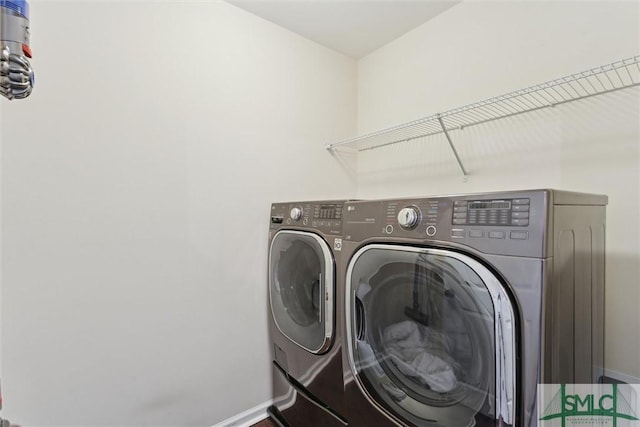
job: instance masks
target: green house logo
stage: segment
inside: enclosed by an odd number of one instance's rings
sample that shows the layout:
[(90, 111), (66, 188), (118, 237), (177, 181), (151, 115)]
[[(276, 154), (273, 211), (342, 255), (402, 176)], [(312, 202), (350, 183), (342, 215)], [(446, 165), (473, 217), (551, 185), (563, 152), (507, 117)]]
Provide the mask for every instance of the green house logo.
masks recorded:
[[(563, 385), (555, 385), (555, 393), (545, 385), (538, 386), (542, 392), (543, 405), (538, 407), (542, 410), (540, 418), (541, 426), (558, 426), (565, 427), (569, 425), (598, 425), (614, 427), (639, 426), (637, 389), (632, 386), (615, 384), (603, 385), (599, 384), (585, 385)], [(545, 398), (551, 394), (550, 400)]]

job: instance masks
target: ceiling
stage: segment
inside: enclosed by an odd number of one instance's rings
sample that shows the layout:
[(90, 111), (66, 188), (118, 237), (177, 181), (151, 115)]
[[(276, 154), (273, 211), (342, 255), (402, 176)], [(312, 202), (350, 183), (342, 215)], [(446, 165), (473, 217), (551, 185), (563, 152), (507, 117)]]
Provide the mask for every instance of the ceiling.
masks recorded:
[(357, 59), (366, 55), (424, 23), (461, 1), (462, 0), (424, 0), (418, 1), (386, 0), (228, 0), (228, 2), (249, 12), (327, 47)]

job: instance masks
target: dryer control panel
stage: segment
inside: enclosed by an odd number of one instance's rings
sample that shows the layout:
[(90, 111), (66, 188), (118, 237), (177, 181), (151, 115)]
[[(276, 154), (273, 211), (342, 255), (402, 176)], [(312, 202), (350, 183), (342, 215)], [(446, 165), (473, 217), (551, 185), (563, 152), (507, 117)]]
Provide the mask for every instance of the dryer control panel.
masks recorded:
[(314, 229), (325, 234), (338, 235), (342, 235), (342, 222), (343, 206), (344, 202), (338, 201), (325, 201), (321, 202), (306, 202), (274, 203), (271, 208), (270, 229), (274, 230), (282, 228), (295, 228)]

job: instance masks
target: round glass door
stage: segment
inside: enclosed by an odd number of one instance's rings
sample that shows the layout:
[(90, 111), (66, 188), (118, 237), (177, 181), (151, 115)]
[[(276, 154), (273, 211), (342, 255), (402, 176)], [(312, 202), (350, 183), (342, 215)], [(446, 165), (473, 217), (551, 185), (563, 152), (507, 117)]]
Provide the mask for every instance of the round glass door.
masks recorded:
[(515, 340), (513, 324), (513, 308), (500, 282), (489, 270), (470, 257), (452, 251), (385, 245), (370, 245), (357, 252), (350, 263), (347, 273), (347, 341), (349, 361), (361, 388), (370, 399), (395, 418), (415, 426), (450, 427), (512, 425), (515, 383)]
[(295, 231), (280, 231), (273, 237), (269, 257), (269, 292), (272, 315), (279, 330), (292, 341), (312, 353), (321, 353), (328, 349), (333, 332), (333, 310), (334, 266), (330, 249), (324, 240), (315, 234)]

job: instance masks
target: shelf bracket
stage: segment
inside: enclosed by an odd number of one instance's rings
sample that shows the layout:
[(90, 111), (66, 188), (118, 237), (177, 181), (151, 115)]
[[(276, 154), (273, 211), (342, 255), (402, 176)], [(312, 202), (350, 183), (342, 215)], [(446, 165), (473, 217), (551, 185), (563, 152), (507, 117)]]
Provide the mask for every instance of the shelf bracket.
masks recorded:
[(437, 119), (439, 122), (443, 132), (455, 157), (460, 168), (465, 178), (467, 177), (467, 172), (464, 167), (462, 163), (458, 153), (445, 126), (440, 114), (438, 114)]

